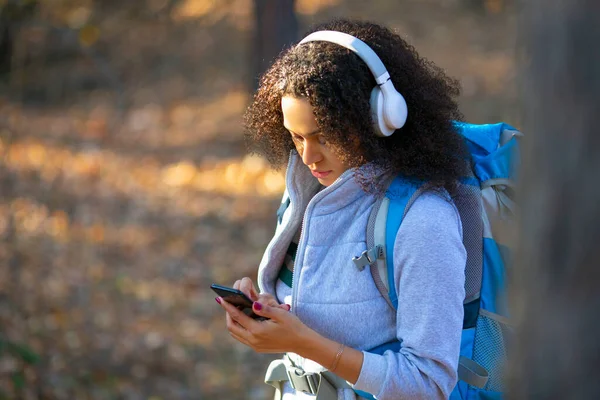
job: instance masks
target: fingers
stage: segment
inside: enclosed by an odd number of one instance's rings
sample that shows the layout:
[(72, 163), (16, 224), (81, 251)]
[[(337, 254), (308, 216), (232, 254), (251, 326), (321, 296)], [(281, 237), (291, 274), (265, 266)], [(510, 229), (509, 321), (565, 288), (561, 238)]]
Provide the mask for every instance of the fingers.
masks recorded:
[(258, 295), (256, 299), (254, 301), (258, 302), (262, 304), (271, 305), (269, 306), (278, 307), (283, 305), (279, 303), (275, 297), (269, 294), (263, 293)]
[(260, 353), (284, 352), (289, 350), (285, 343), (280, 343), (280, 339), (289, 335), (296, 336), (294, 334), (299, 328), (297, 317), (290, 314), (288, 304), (277, 304), (273, 306), (256, 302), (253, 303), (253, 313), (270, 319), (263, 321), (258, 321), (251, 318), (241, 310), (225, 301), (221, 298), (217, 298), (217, 302), (226, 310), (226, 323), (229, 334), (236, 340)]
[(230, 314), (226, 312), (226, 324), (229, 329), (229, 326), (233, 325), (238, 323), (234, 321)]
[(258, 300), (259, 295), (251, 279), (247, 277), (245, 277), (240, 280), (238, 280), (233, 284), (233, 288), (241, 291), (253, 301)]
[(251, 300), (256, 301), (258, 298), (258, 293), (254, 286), (254, 285), (251, 279), (247, 277), (245, 277), (241, 279), (239, 291), (240, 290), (246, 294)]
[(276, 321), (280, 321), (285, 318), (285, 316), (289, 315), (289, 306), (285, 304), (276, 306), (274, 307), (267, 304), (263, 304), (259, 302), (253, 302), (253, 309), (254, 313), (260, 316), (263, 316)]
[(247, 330), (232, 318), (230, 317), (227, 323), (227, 328), (230, 334), (239, 341), (245, 344), (249, 343), (248, 342), (248, 338), (249, 334)]
[(276, 304), (274, 305), (270, 304), (266, 304), (283, 310), (287, 312), (289, 312), (291, 308), (290, 307), (288, 304)]
[(229, 303), (221, 298), (217, 298), (220, 305), (224, 308), (227, 313), (228, 328), (237, 324), (239, 324), (242, 328), (247, 330), (257, 323), (243, 312), (233, 305)]

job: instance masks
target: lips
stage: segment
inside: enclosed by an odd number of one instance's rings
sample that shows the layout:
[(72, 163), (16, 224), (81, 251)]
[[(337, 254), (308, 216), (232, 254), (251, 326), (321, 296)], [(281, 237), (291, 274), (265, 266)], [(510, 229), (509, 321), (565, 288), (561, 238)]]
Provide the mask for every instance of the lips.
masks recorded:
[(319, 171), (311, 170), (312, 175), (319, 179), (323, 179), (329, 175), (332, 171)]

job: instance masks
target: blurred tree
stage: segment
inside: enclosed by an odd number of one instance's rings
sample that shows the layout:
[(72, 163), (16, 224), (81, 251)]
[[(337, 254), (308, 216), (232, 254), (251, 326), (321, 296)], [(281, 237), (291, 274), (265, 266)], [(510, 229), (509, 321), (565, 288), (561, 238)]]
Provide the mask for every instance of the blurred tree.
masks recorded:
[(298, 30), (298, 24), (294, 9), (295, 0), (254, 0), (255, 22), (251, 57), (252, 73), (252, 80), (251, 82), (253, 91), (257, 89), (260, 76), (269, 66), (278, 54), (285, 48), (297, 40)]
[(596, 318), (600, 305), (600, 189), (598, 178), (600, 171), (600, 137), (596, 120), (600, 114), (600, 53), (597, 46), (600, 41), (600, 3), (596, 0), (527, 0), (524, 5), (520, 27), (526, 55), (522, 83), (526, 122), (524, 132), (530, 132), (524, 151), (526, 163), (523, 178), (524, 193), (520, 236), (521, 249), (514, 272), (515, 293), (513, 297), (518, 326), (518, 338), (509, 369), (512, 399), (600, 399), (600, 383), (596, 369), (600, 363), (600, 324)]
[(37, 5), (37, 0), (22, 1), (16, 0), (5, 0), (4, 2), (0, 1), (0, 79), (5, 79), (10, 72), (16, 31), (20, 23), (25, 20), (32, 17)]

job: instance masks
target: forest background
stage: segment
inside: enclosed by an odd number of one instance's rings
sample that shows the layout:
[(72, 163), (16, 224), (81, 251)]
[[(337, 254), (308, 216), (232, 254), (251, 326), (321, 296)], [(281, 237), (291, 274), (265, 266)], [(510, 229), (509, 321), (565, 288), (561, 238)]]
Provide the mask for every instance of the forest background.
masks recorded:
[[(259, 355), (232, 340), (226, 332), (222, 311), (216, 304), (209, 283), (230, 284), (241, 276), (255, 276), (257, 265), (275, 226), (275, 211), (283, 189), (282, 171), (272, 171), (263, 160), (245, 154), (240, 118), (250, 99), (260, 64), (261, 28), (281, 25), (281, 14), (269, 12), (269, 0), (0, 0), (0, 277), (0, 399), (267, 399), (270, 388), (261, 382), (271, 356)], [(284, 25), (293, 41), (312, 24), (336, 17), (369, 19), (394, 28), (422, 54), (462, 82), (461, 108), (468, 122), (505, 121), (519, 127), (515, 57), (517, 8), (511, 0), (290, 0), (295, 25)]]

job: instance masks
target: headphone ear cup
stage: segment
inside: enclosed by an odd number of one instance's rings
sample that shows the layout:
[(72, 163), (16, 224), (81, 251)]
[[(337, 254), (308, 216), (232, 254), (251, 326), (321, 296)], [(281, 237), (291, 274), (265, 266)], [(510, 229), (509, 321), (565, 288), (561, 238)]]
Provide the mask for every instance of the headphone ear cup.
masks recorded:
[(388, 137), (394, 133), (395, 129), (390, 129), (386, 124), (384, 117), (384, 97), (382, 92), (379, 86), (375, 86), (371, 92), (370, 100), (371, 114), (373, 122), (373, 127), (376, 135), (382, 137)]
[(383, 104), (383, 117), (386, 126), (393, 130), (402, 128), (405, 124), (407, 119), (407, 105), (403, 96), (395, 90), (381, 91), (385, 100)]

